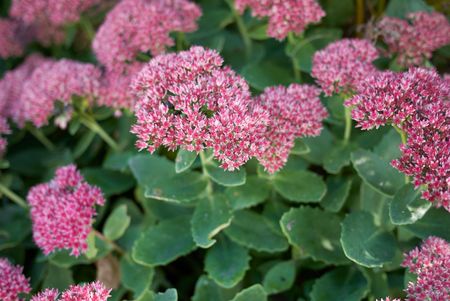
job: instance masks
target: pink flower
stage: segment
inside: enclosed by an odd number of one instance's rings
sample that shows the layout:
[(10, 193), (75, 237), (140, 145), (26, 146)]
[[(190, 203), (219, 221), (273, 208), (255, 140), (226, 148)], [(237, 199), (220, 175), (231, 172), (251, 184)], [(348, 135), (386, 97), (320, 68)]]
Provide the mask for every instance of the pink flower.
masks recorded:
[(23, 52), (24, 44), (18, 36), (20, 25), (19, 23), (13, 20), (7, 19), (0, 19), (0, 58), (7, 58), (13, 56), (21, 56)]
[(287, 36), (290, 31), (300, 35), (310, 23), (318, 23), (326, 14), (315, 0), (235, 0), (235, 6), (242, 14), (246, 7), (251, 7), (253, 16), (263, 18), (267, 17), (269, 24), (267, 34), (272, 37), (282, 41)]
[(10, 133), (10, 129), (7, 121), (5, 117), (0, 116), (0, 156), (1, 156), (5, 153), (7, 145), (7, 140), (3, 137), (1, 137), (5, 134), (9, 134)]
[(37, 185), (30, 189), (27, 199), (31, 207), (31, 217), (33, 224), (33, 236), (36, 244), (46, 256), (57, 249), (71, 249), (71, 255), (77, 256), (87, 250), (87, 244), (86, 239), (91, 230), (92, 226), (93, 218), (96, 214), (95, 205), (103, 205), (105, 201), (99, 188), (91, 186), (86, 182), (73, 164), (56, 169), (56, 174), (54, 179), (48, 183)]
[(436, 207), (442, 206), (450, 212), (450, 191), (449, 187), (450, 171), (450, 104), (450, 86), (434, 70), (414, 68), (404, 73), (397, 73), (387, 72), (372, 76), (360, 85), (359, 93), (346, 102), (346, 106), (353, 106), (352, 117), (362, 129), (369, 129), (389, 123), (401, 128), (407, 134), (407, 144), (401, 146), (402, 155), (399, 159), (392, 162), (393, 166), (407, 175), (413, 177), (415, 186), (423, 186), (424, 190), (422, 197), (434, 203)]
[(420, 248), (414, 249), (406, 254), (402, 265), (408, 268), (410, 272), (416, 274), (417, 278), (416, 283), (410, 281), (406, 289), (408, 300), (412, 301), (421, 300), (446, 301), (450, 299), (450, 244), (441, 238), (435, 237), (430, 237), (423, 242)]
[(98, 282), (94, 282), (82, 285), (72, 285), (69, 289), (62, 293), (58, 300), (58, 290), (54, 289), (48, 289), (33, 297), (31, 301), (90, 301), (106, 301), (110, 296), (110, 290), (105, 287), (101, 282), (97, 281)]
[(4, 258), (0, 258), (0, 300), (5, 301), (17, 301), (21, 300), (18, 296), (23, 293), (30, 293), (31, 289), (29, 281), (23, 274), (23, 268), (20, 266), (15, 266), (11, 264), (8, 260)]
[(188, 0), (173, 0), (169, 1), (147, 0), (122, 0), (110, 11), (101, 27), (99, 29), (93, 42), (93, 49), (99, 61), (109, 69), (113, 69), (119, 71), (126, 66), (127, 62), (134, 62), (137, 55), (142, 52), (150, 52), (155, 56), (165, 51), (166, 47), (173, 46), (175, 41), (168, 35), (172, 32), (191, 32), (197, 29), (196, 21), (201, 15), (201, 11), (198, 5)]
[[(91, 104), (99, 92), (101, 71), (93, 65), (64, 59), (56, 62), (45, 62), (35, 69), (33, 73), (23, 87), (23, 91), (20, 98), (21, 106), (25, 119), (33, 122), (35, 126), (40, 127), (48, 123), (48, 119), (56, 113), (70, 117), (72, 108), (72, 97), (76, 96), (84, 98)], [(55, 103), (57, 101), (61, 102), (64, 107), (61, 112), (56, 112)]]
[(326, 109), (322, 105), (319, 98), (320, 90), (314, 86), (293, 84), (287, 88), (280, 86), (267, 88), (260, 96), (256, 98), (256, 103), (269, 113), (269, 120), (266, 130), (263, 134), (263, 139), (267, 141), (266, 145), (260, 151), (256, 157), (269, 173), (273, 173), (280, 169), (286, 163), (296, 137), (311, 136), (316, 136), (320, 134), (322, 127), (322, 120), (328, 116)]
[(153, 153), (161, 144), (173, 151), (179, 147), (191, 151), (200, 151), (206, 148), (213, 149), (215, 157), (221, 162), (224, 169), (231, 170), (239, 167), (253, 156), (257, 137), (256, 132), (261, 132), (265, 125), (260, 120), (265, 118), (265, 113), (257, 110), (251, 114), (249, 106), (251, 101), (249, 88), (246, 82), (227, 67), (222, 67), (223, 60), (217, 52), (199, 47), (193, 47), (188, 51), (184, 51), (177, 54), (161, 55), (153, 59), (142, 69), (134, 83), (134, 91), (138, 98), (135, 110), (137, 121), (131, 131), (138, 136), (137, 147), (141, 149), (147, 149)]
[(336, 42), (329, 44), (326, 48), (315, 53), (313, 60), (312, 75), (323, 90), (326, 95), (330, 95), (334, 93), (342, 93), (349, 94), (356, 90), (359, 84), (366, 79), (367, 76), (376, 71), (375, 67), (372, 63), (378, 56), (378, 52), (374, 46), (367, 40), (355, 39), (343, 39)]
[(392, 300), (388, 297), (384, 298), (386, 299), (377, 299), (377, 301), (401, 301), (401, 299), (392, 299)]
[(384, 40), (388, 46), (390, 54), (397, 54), (397, 60), (399, 64), (403, 66), (422, 65), (426, 59), (431, 58), (433, 51), (450, 43), (450, 24), (447, 19), (443, 14), (436, 12), (429, 13), (423, 11), (408, 14), (408, 21), (391, 17), (384, 17), (378, 25), (378, 27)]

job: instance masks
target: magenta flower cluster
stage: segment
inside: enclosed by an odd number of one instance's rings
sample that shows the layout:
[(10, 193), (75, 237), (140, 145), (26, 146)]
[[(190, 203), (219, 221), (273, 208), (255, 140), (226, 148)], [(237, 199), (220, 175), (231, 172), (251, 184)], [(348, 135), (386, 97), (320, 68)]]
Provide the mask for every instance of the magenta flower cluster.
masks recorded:
[(390, 53), (397, 55), (397, 62), (402, 66), (423, 65), (424, 61), (431, 58), (432, 52), (450, 42), (450, 24), (445, 15), (437, 12), (417, 12), (408, 14), (407, 20), (390, 17), (384, 17), (377, 26), (387, 46)]
[(71, 255), (77, 256), (87, 250), (87, 237), (91, 231), (93, 219), (96, 214), (95, 205), (103, 205), (105, 201), (102, 194), (101, 190), (86, 183), (84, 179), (74, 165), (69, 165), (57, 169), (54, 179), (48, 183), (40, 184), (30, 189), (27, 199), (31, 207), (31, 217), (33, 224), (33, 237), (36, 244), (47, 255), (58, 249), (71, 249)]
[(28, 280), (23, 274), (23, 268), (20, 266), (15, 266), (11, 264), (8, 260), (4, 258), (0, 258), (0, 300), (5, 301), (20, 301), (20, 294), (25, 294), (30, 292), (31, 288)]
[(288, 88), (281, 86), (267, 88), (255, 101), (262, 109), (267, 111), (270, 117), (265, 132), (263, 132), (261, 140), (264, 142), (256, 155), (256, 157), (269, 173), (273, 173), (281, 168), (287, 161), (290, 152), (294, 144), (295, 138), (306, 136), (316, 136), (320, 134), (322, 127), (322, 120), (326, 118), (328, 114), (326, 110), (322, 105), (319, 98), (320, 90), (313, 86), (306, 85), (292, 84)]
[(357, 88), (360, 83), (371, 73), (376, 72), (376, 68), (372, 63), (379, 55), (377, 50), (370, 41), (359, 39), (343, 39), (336, 42), (329, 44), (326, 48), (315, 53), (313, 59), (312, 75), (327, 96), (336, 93), (352, 94)]
[(96, 301), (106, 301), (110, 296), (110, 291), (112, 290), (106, 288), (102, 283), (97, 281), (98, 282), (94, 282), (82, 285), (72, 285), (65, 291), (60, 295), (57, 289), (48, 289), (40, 293), (32, 298), (31, 301)]
[(246, 7), (251, 7), (253, 16), (264, 18), (268, 17), (268, 27), (267, 34), (279, 40), (285, 39), (290, 32), (301, 34), (309, 24), (318, 23), (325, 15), (325, 13), (317, 2), (316, 0), (236, 0), (235, 3), (237, 10), (243, 13)]
[(424, 190), (422, 196), (426, 199), (432, 201), (438, 207), (442, 206), (450, 212), (450, 143), (449, 139), (450, 135), (450, 86), (433, 70), (416, 68), (404, 73), (383, 72), (368, 78), (360, 87), (358, 94), (346, 102), (346, 106), (353, 106), (352, 117), (362, 129), (377, 128), (388, 123), (400, 128), (408, 137), (406, 144), (401, 146), (402, 155), (399, 159), (392, 162), (393, 166), (409, 176), (413, 176), (415, 187), (423, 186)]
[(419, 301), (423, 300), (444, 301), (450, 300), (450, 244), (443, 239), (436, 237), (430, 237), (422, 243), (420, 248), (414, 249), (406, 254), (402, 266), (407, 267), (410, 272), (417, 275), (417, 280), (414, 282), (409, 282), (406, 291), (408, 301)]

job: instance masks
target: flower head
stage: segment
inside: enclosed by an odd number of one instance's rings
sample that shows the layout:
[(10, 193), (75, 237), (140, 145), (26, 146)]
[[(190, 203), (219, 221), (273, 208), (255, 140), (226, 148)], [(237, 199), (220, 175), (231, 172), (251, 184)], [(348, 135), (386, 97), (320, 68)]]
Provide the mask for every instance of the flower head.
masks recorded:
[(68, 289), (62, 293), (58, 300), (59, 291), (55, 289), (48, 289), (40, 293), (32, 298), (31, 301), (91, 301), (106, 301), (110, 296), (110, 290), (105, 287), (101, 282), (97, 281), (98, 282), (94, 282), (82, 285), (73, 285)]
[(91, 230), (93, 218), (96, 214), (95, 205), (103, 205), (105, 201), (99, 188), (92, 186), (85, 182), (83, 178), (74, 165), (70, 165), (56, 169), (56, 174), (54, 179), (48, 183), (38, 185), (33, 187), (29, 192), (27, 199), (31, 207), (31, 217), (33, 224), (33, 237), (38, 247), (47, 255), (57, 249), (71, 249), (71, 254), (77, 256), (87, 250), (87, 244), (86, 239)]
[(254, 150), (255, 131), (264, 126), (260, 121), (264, 114), (258, 111), (251, 115), (249, 106), (251, 101), (248, 84), (230, 69), (222, 66), (223, 61), (217, 52), (199, 47), (193, 47), (188, 51), (184, 51), (177, 54), (161, 55), (153, 59), (142, 69), (134, 83), (134, 90), (138, 98), (135, 110), (137, 121), (132, 130), (138, 137), (137, 148), (142, 149), (147, 149), (152, 152), (162, 145), (172, 150), (178, 147), (191, 151), (200, 151), (206, 148), (213, 149), (215, 157), (221, 162), (224, 169), (232, 170), (242, 165), (251, 157)]
[(253, 15), (261, 18), (268, 17), (269, 21), (268, 32), (267, 30), (268, 35), (282, 41), (287, 36), (290, 31), (300, 35), (310, 23), (317, 23), (326, 15), (316, 0), (236, 0), (235, 4), (237, 8), (242, 14), (246, 7), (251, 7)]
[(410, 272), (417, 275), (417, 282), (409, 282), (408, 286), (406, 290), (408, 296), (408, 300), (429, 300), (444, 301), (450, 299), (450, 244), (441, 238), (435, 237), (430, 237), (422, 243), (420, 248), (414, 249), (406, 254), (402, 265), (408, 268)]
[(0, 300), (5, 301), (16, 301), (20, 300), (19, 295), (23, 293), (30, 293), (31, 289), (29, 281), (23, 274), (23, 268), (20, 266), (15, 266), (11, 264), (8, 260), (4, 258), (0, 258)]
[(295, 138), (305, 136), (315, 136), (320, 134), (322, 127), (322, 120), (328, 116), (327, 111), (322, 105), (319, 98), (320, 90), (314, 86), (293, 84), (288, 87), (288, 88), (281, 86), (267, 88), (260, 96), (256, 98), (255, 102), (268, 112), (269, 116), (266, 130), (263, 134), (263, 138), (267, 143), (256, 156), (260, 163), (265, 167), (268, 172), (273, 173), (282, 167), (287, 161), (290, 151), (293, 147)]
[(385, 299), (377, 299), (377, 301), (397, 301), (401, 301), (401, 299), (393, 299), (391, 300), (390, 297), (386, 297)]
[(157, 55), (165, 51), (166, 47), (174, 45), (174, 40), (168, 35), (172, 32), (190, 32), (197, 29), (196, 21), (201, 15), (201, 11), (198, 5), (188, 0), (173, 0), (169, 1), (147, 0), (122, 0), (110, 11), (101, 27), (99, 29), (93, 42), (93, 49), (99, 61), (109, 69), (120, 70), (125, 67), (127, 62), (134, 62), (137, 55), (142, 52), (146, 52), (150, 51), (152, 55)]
[(48, 120), (55, 112), (55, 105), (56, 101), (61, 102), (64, 106), (62, 114), (70, 116), (72, 107), (72, 96), (78, 96), (86, 99), (91, 103), (98, 94), (101, 73), (99, 69), (93, 65), (62, 59), (63, 60), (46, 62), (37, 67), (24, 85), (20, 99), (21, 105), (25, 119), (33, 122), (35, 126), (40, 127), (47, 124)]
[(374, 46), (367, 40), (355, 39), (343, 39), (336, 42), (329, 44), (326, 48), (315, 53), (313, 59), (312, 76), (316, 78), (317, 82), (327, 95), (334, 93), (344, 93), (349, 94), (356, 90), (358, 86), (367, 76), (376, 71), (375, 67), (372, 63), (378, 56), (378, 52)]
[(2, 156), (6, 150), (7, 144), (7, 140), (2, 136), (10, 133), (10, 129), (6, 118), (1, 116), (0, 117), (0, 156)]
[(432, 52), (437, 49), (450, 43), (450, 24), (447, 19), (443, 14), (436, 12), (421, 12), (409, 13), (406, 20), (390, 17), (385, 17), (379, 22), (378, 27), (384, 40), (388, 47), (391, 54), (396, 54), (398, 63), (403, 66), (422, 65), (426, 59), (431, 58)]
[(23, 52), (24, 44), (18, 36), (20, 28), (20, 24), (14, 20), (6, 19), (0, 19), (0, 58), (7, 58), (13, 56), (20, 56)]

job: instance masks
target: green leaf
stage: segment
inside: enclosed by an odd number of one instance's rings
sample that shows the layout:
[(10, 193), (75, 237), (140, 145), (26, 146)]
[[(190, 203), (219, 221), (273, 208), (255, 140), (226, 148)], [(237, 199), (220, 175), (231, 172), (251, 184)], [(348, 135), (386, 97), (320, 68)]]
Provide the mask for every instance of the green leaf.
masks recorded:
[(374, 219), (375, 225), (383, 228), (387, 230), (392, 230), (395, 226), (391, 223), (389, 215), (389, 203), (391, 202), (392, 198), (381, 193), (380, 193), (367, 184), (363, 182), (360, 187), (360, 209), (363, 211), (369, 212), (373, 215)]
[(381, 267), (385, 264), (390, 263), (394, 258), (397, 247), (396, 246), (396, 242), (392, 234), (376, 227), (373, 217), (370, 213), (362, 211), (357, 212), (353, 212), (347, 215), (342, 224), (341, 243), (346, 256), (353, 261), (361, 265), (368, 267)]
[(96, 137), (96, 133), (92, 131), (86, 131), (79, 140), (75, 147), (73, 151), (73, 155), (75, 159), (77, 159), (83, 155), (84, 153), (92, 143), (95, 137)]
[(7, 205), (1, 207), (0, 214), (0, 251), (5, 249), (12, 248), (20, 244), (31, 232), (31, 222), (27, 211), (20, 207), (15, 205)]
[(329, 26), (343, 26), (347, 24), (351, 23), (355, 15), (355, 1), (351, 0), (322, 0), (321, 2), (326, 13), (324, 18), (321, 22)]
[(306, 253), (314, 259), (323, 261), (327, 263), (338, 264), (348, 263), (348, 261), (343, 252), (340, 242), (340, 227), (341, 219), (338, 215), (315, 208), (307, 207), (302, 207), (298, 208), (293, 208), (282, 216), (280, 223), (283, 231), (290, 243)]
[(127, 213), (127, 209), (126, 205), (122, 205), (116, 208), (115, 208), (113, 212), (111, 213), (106, 221), (103, 231), (104, 235), (109, 239), (114, 241), (119, 238), (123, 235), (130, 224), (131, 220)]
[(177, 301), (178, 299), (178, 295), (176, 289), (171, 288), (173, 289), (168, 289), (163, 293), (157, 293), (154, 297), (154, 301)]
[(273, 182), (275, 190), (288, 200), (298, 202), (319, 202), (326, 193), (326, 186), (322, 179), (317, 174), (307, 171), (286, 171), (282, 170), (274, 175)]
[(374, 148), (374, 153), (380, 156), (384, 160), (389, 162), (400, 157), (401, 156), (401, 152), (399, 147), (402, 142), (399, 134), (395, 129), (391, 129), (385, 134), (384, 134), (381, 140)]
[(232, 217), (231, 209), (226, 198), (219, 194), (217, 194), (210, 198), (204, 198), (200, 200), (195, 209), (191, 222), (192, 235), (194, 240), (198, 246), (205, 248), (212, 246), (216, 241), (212, 238), (222, 230), (230, 225)]
[(213, 247), (208, 250), (205, 260), (205, 270), (214, 281), (221, 286), (226, 288), (230, 288), (234, 286), (242, 280), (246, 272), (249, 268), (250, 257), (246, 248), (232, 241), (225, 236), (221, 236), (217, 243)]
[(267, 301), (267, 295), (263, 287), (259, 284), (256, 284), (243, 290), (236, 295), (231, 301)]
[(171, 177), (175, 175), (175, 169), (173, 163), (165, 158), (154, 155), (147, 154), (145, 155), (137, 155), (133, 157), (129, 160), (129, 165), (132, 172), (139, 184), (145, 187), (148, 185), (152, 185), (155, 181), (162, 179), (166, 179)]
[(337, 174), (341, 172), (342, 168), (350, 164), (350, 156), (351, 150), (350, 146), (346, 145), (340, 145), (335, 147), (325, 156), (324, 161), (324, 169), (328, 172), (332, 174)]
[(349, 268), (341, 267), (328, 272), (317, 280), (315, 282), (310, 295), (312, 301), (361, 301), (367, 294), (369, 289), (369, 285), (368, 281), (360, 271), (354, 268)]
[(177, 174), (170, 178), (161, 178), (146, 185), (145, 197), (154, 199), (182, 204), (190, 204), (205, 193), (208, 183), (207, 177), (197, 172), (184, 172), (186, 173)]
[(194, 296), (192, 297), (192, 301), (227, 301), (231, 299), (235, 294), (232, 290), (222, 288), (215, 282), (205, 275), (201, 275), (197, 281), (195, 288)]
[(342, 208), (345, 202), (349, 195), (352, 184), (352, 180), (341, 177), (335, 176), (329, 176), (326, 181), (327, 187), (327, 192), (325, 196), (321, 202), (321, 206), (325, 209), (331, 212), (339, 212)]
[(246, 180), (246, 172), (244, 168), (238, 170), (232, 171), (227, 171), (218, 166), (211, 162), (212, 163), (205, 164), (204, 168), (206, 172), (213, 181), (220, 185), (230, 187), (237, 186), (245, 184)]
[(296, 138), (294, 146), (291, 150), (291, 154), (296, 155), (301, 155), (308, 154), (310, 151), (310, 149), (306, 143), (301, 139)]
[(135, 184), (134, 180), (131, 176), (118, 171), (100, 168), (86, 168), (81, 170), (82, 175), (83, 175), (88, 183), (99, 187), (106, 196), (116, 195), (127, 191), (132, 188)]
[(411, 232), (421, 239), (425, 239), (430, 236), (435, 236), (440, 237), (450, 242), (450, 231), (447, 230), (450, 229), (450, 214), (446, 210), (442, 209), (431, 208), (424, 216), (413, 224), (405, 225), (404, 227)]
[(354, 167), (362, 179), (373, 188), (381, 193), (391, 196), (395, 195), (399, 187), (401, 187), (404, 183), (404, 179), (402, 175), (392, 167), (391, 167), (389, 163), (370, 151), (360, 149), (351, 153), (351, 159)]
[(306, 137), (301, 140), (307, 145), (310, 150), (310, 152), (302, 156), (306, 160), (317, 165), (323, 165), (324, 158), (328, 155), (329, 150), (332, 149), (334, 141), (334, 137), (327, 128), (323, 128), (321, 134), (316, 137)]
[(412, 184), (407, 184), (398, 191), (389, 205), (389, 212), (392, 223), (397, 225), (401, 225), (410, 224), (414, 223), (423, 217), (431, 207), (432, 203), (421, 198), (421, 193), (420, 188), (416, 190)]
[(63, 268), (52, 264), (47, 264), (47, 272), (42, 284), (42, 289), (49, 288), (61, 290), (67, 289), (70, 285), (74, 283), (71, 270), (67, 268)]
[(123, 256), (120, 261), (120, 270), (121, 282), (124, 287), (132, 291), (135, 295), (139, 295), (143, 294), (145, 290), (149, 288), (152, 282), (154, 275), (154, 269), (152, 268), (137, 264), (128, 256)]
[(127, 170), (129, 166), (129, 161), (132, 157), (136, 155), (136, 151), (127, 151), (129, 152), (119, 153), (112, 152), (107, 155), (102, 165), (103, 168), (108, 169), (115, 170), (123, 172)]
[(267, 87), (279, 84), (289, 84), (293, 82), (293, 79), (289, 71), (281, 66), (269, 61), (259, 64), (253, 64), (245, 66), (242, 70), (242, 75), (249, 83), (253, 87), (259, 90), (263, 90)]
[(245, 184), (237, 187), (230, 187), (225, 190), (225, 194), (228, 199), (231, 206), (233, 210), (238, 210), (248, 208), (259, 204), (265, 201), (268, 197), (270, 193), (270, 186), (267, 180), (260, 178), (256, 176), (248, 176)]
[(404, 18), (410, 13), (420, 11), (425, 11), (430, 12), (434, 9), (428, 5), (422, 0), (390, 0), (385, 12), (387, 16), (400, 18)]
[(283, 261), (274, 265), (265, 275), (263, 281), (263, 286), (265, 290), (268, 294), (276, 294), (285, 291), (289, 290), (292, 286), (295, 280), (296, 274), (296, 267), (294, 261)]
[(267, 34), (268, 23), (261, 23), (257, 25), (252, 27), (248, 30), (248, 34), (251, 39), (256, 40), (265, 40), (269, 38)]
[(98, 254), (98, 250), (95, 245), (96, 237), (94, 232), (92, 231), (90, 232), (87, 238), (87, 240), (88, 248), (85, 254), (86, 257), (91, 260)]
[(133, 260), (140, 264), (151, 267), (168, 264), (176, 259), (189, 253), (195, 249), (195, 244), (192, 238), (190, 228), (190, 216), (183, 216), (175, 218), (161, 221), (160, 223), (147, 229), (135, 243), (132, 250), (132, 256)]
[(133, 301), (154, 301), (154, 296), (153, 292), (147, 290), (145, 291), (136, 299)]
[(288, 247), (288, 243), (281, 232), (279, 228), (272, 227), (269, 221), (264, 217), (254, 212), (248, 210), (236, 211), (235, 215), (230, 226), (224, 231), (226, 235), (234, 241), (244, 246), (258, 251), (262, 251), (270, 253), (278, 252), (286, 250)]
[(188, 151), (183, 149), (180, 149), (177, 154), (175, 161), (175, 169), (176, 173), (181, 173), (189, 169), (195, 161), (197, 157), (197, 153), (195, 152)]

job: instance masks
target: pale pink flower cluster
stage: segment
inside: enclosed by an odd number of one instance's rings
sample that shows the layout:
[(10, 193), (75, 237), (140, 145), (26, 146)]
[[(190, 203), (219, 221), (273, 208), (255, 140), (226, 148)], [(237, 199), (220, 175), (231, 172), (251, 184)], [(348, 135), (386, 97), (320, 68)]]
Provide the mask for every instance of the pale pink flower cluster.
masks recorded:
[(0, 300), (5, 301), (17, 301), (21, 300), (18, 296), (23, 293), (30, 293), (31, 289), (29, 281), (23, 274), (23, 268), (20, 266), (15, 266), (10, 263), (6, 258), (0, 258)]
[(266, 118), (266, 114), (255, 108), (250, 115), (250, 107), (251, 99), (248, 84), (232, 70), (227, 67), (222, 67), (223, 60), (217, 52), (199, 47), (193, 47), (188, 51), (184, 51), (177, 54), (171, 54), (161, 55), (151, 60), (143, 69), (138, 76), (133, 86), (138, 99), (135, 109), (137, 120), (131, 131), (138, 136), (137, 147), (141, 149), (147, 149), (153, 153), (161, 144), (171, 150), (175, 150), (179, 147), (191, 151), (200, 151), (206, 148), (213, 149), (215, 157), (221, 162), (224, 169), (233, 170), (239, 167), (252, 157), (256, 147), (257, 132), (261, 133), (264, 129), (264, 124), (259, 120)]
[(424, 191), (421, 195), (426, 199), (433, 202), (438, 207), (443, 206), (446, 210), (450, 211), (450, 107), (450, 86), (434, 70), (428, 69), (413, 68), (407, 72), (401, 73), (383, 72), (368, 78), (359, 88), (359, 93), (346, 102), (346, 106), (353, 106), (352, 117), (362, 129), (377, 128), (388, 123), (402, 129), (408, 137), (406, 145), (401, 145), (402, 155), (399, 159), (392, 162), (393, 166), (405, 174), (414, 178), (414, 183), (416, 187), (423, 185)]
[[(87, 99), (91, 104), (99, 92), (101, 72), (97, 67), (91, 64), (82, 63), (65, 59), (57, 61), (51, 61), (40, 64), (35, 70), (24, 85), (20, 100), (25, 120), (31, 121), (37, 128), (47, 124), (49, 118), (53, 115), (59, 115), (66, 116), (65, 120), (58, 125), (64, 129), (67, 119), (70, 119), (72, 107), (72, 97), (77, 96)], [(62, 112), (56, 112), (55, 103), (58, 101), (64, 105)]]
[(2, 116), (0, 116), (0, 157), (5, 153), (7, 146), (7, 140), (2, 136), (10, 133), (10, 128), (9, 126), (6, 118)]
[(82, 285), (73, 285), (68, 289), (62, 293), (58, 299), (59, 294), (58, 290), (54, 289), (48, 289), (40, 293), (32, 298), (31, 301), (91, 301), (106, 301), (110, 296), (110, 291), (112, 290), (106, 288), (101, 282), (97, 281), (98, 282), (94, 282)]
[(109, 69), (118, 72), (124, 68), (127, 63), (134, 62), (137, 55), (142, 52), (146, 52), (150, 51), (152, 55), (157, 55), (165, 51), (166, 47), (174, 45), (174, 40), (168, 35), (172, 32), (189, 32), (197, 30), (196, 20), (201, 16), (201, 11), (198, 5), (188, 0), (172, 0), (168, 1), (150, 0), (121, 0), (108, 14), (104, 22), (99, 29), (93, 42), (93, 49), (99, 61)]
[(314, 86), (304, 85), (292, 84), (287, 88), (282, 86), (272, 87), (265, 89), (264, 93), (255, 99), (256, 103), (269, 113), (270, 117), (267, 126), (266, 130), (263, 134), (263, 139), (267, 143), (261, 148), (256, 157), (269, 173), (273, 173), (281, 168), (287, 161), (290, 152), (294, 144), (295, 138), (306, 136), (316, 136), (320, 134), (322, 127), (322, 120), (329, 115), (319, 100), (320, 90)]
[(433, 51), (450, 43), (450, 24), (445, 15), (437, 12), (417, 12), (409, 14), (407, 20), (390, 17), (385, 17), (379, 22), (378, 27), (384, 40), (388, 47), (391, 54), (396, 54), (398, 63), (403, 66), (422, 65), (426, 59), (430, 59)]
[(251, 7), (253, 16), (263, 18), (267, 17), (269, 22), (267, 31), (268, 35), (282, 41), (291, 32), (298, 34), (301, 34), (310, 23), (318, 23), (325, 15), (325, 13), (317, 2), (316, 0), (236, 0), (235, 3), (237, 10), (243, 13), (246, 7)]
[(406, 290), (407, 296), (407, 300), (412, 301), (432, 300), (435, 301), (446, 301), (450, 300), (450, 244), (443, 239), (436, 237), (430, 237), (422, 243), (420, 248), (414, 249), (406, 254), (402, 265), (408, 268), (410, 272), (417, 275), (417, 280), (414, 282), (409, 282)]
[(13, 56), (18, 56), (22, 55), (24, 48), (24, 43), (18, 37), (20, 29), (20, 23), (10, 19), (5, 19), (1, 18), (0, 21), (0, 58), (7, 58)]
[(58, 249), (71, 249), (71, 255), (77, 256), (87, 251), (87, 238), (92, 228), (93, 219), (96, 214), (95, 205), (103, 205), (105, 201), (99, 188), (89, 185), (84, 179), (74, 165), (68, 165), (57, 169), (54, 179), (48, 183), (40, 184), (31, 188), (28, 194), (27, 199), (31, 207), (31, 217), (33, 225), (33, 237), (36, 244), (47, 255)]
[(99, 3), (102, 0), (13, 0), (10, 12), (11, 16), (21, 20), (27, 24), (32, 24), (39, 23), (48, 24), (52, 26), (59, 26), (78, 21), (82, 13), (93, 6)]
[(329, 44), (326, 48), (315, 53), (313, 60), (312, 75), (323, 90), (326, 95), (330, 95), (334, 93), (339, 93), (350, 94), (355, 91), (360, 83), (365, 80), (367, 76), (376, 71), (375, 67), (372, 63), (379, 55), (377, 49), (368, 40), (356, 39), (343, 39), (336, 42)]

